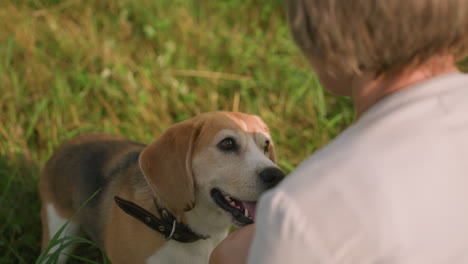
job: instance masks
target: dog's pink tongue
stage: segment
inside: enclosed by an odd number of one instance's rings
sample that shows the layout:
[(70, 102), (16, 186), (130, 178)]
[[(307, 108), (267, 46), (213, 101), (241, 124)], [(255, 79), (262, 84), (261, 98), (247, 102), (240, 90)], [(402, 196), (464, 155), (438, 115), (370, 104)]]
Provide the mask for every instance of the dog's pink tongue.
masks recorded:
[(246, 202), (242, 201), (242, 203), (245, 209), (247, 209), (252, 219), (255, 220), (256, 210), (256, 204), (258, 203), (254, 202)]

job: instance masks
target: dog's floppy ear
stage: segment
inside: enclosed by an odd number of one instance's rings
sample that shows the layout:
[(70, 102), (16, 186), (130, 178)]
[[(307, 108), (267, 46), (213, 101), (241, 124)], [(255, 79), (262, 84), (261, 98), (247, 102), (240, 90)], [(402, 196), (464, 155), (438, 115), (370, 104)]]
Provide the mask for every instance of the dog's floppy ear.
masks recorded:
[(140, 167), (147, 181), (155, 193), (161, 206), (166, 208), (173, 212), (178, 212), (187, 211), (193, 208), (195, 203), (195, 196), (194, 181), (192, 173), (192, 153), (194, 148), (194, 144), (197, 138), (201, 128), (200, 122), (195, 122), (192, 118), (172, 126), (166, 131), (154, 142), (145, 148), (141, 154), (139, 159)]

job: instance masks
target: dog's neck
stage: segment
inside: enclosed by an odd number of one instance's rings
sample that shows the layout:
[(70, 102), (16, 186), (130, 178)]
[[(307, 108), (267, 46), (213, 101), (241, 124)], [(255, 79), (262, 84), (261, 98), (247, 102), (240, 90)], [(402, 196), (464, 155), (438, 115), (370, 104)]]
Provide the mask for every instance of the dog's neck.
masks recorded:
[(229, 229), (231, 225), (230, 219), (225, 217), (223, 212), (217, 210), (213, 210), (213, 207), (206, 203), (198, 202), (192, 210), (185, 212), (185, 221), (189, 227), (190, 227), (195, 231), (201, 234), (206, 234), (212, 236), (223, 233), (226, 233)]
[[(146, 263), (208, 263), (210, 254), (213, 250), (228, 234), (229, 229), (231, 225), (230, 221), (225, 217), (220, 217), (213, 208), (205, 207), (200, 205), (207, 203), (198, 202), (192, 210), (182, 213), (182, 222), (191, 228), (194, 232), (210, 237), (206, 239), (201, 239), (191, 243), (181, 243), (171, 240), (168, 241), (151, 256), (146, 261)], [(159, 215), (153, 202), (154, 194), (149, 187), (143, 188), (141, 187), (134, 189), (133, 195), (134, 202), (137, 203), (146, 210), (159, 217)], [(218, 219), (227, 219), (227, 221), (219, 222)]]
[[(221, 211), (215, 210), (207, 203), (201, 202), (197, 202), (194, 208), (186, 212), (176, 212), (170, 211), (173, 215), (177, 216), (178, 220), (186, 225), (191, 229), (198, 234), (212, 238), (221, 236), (224, 238), (229, 230), (231, 223), (229, 219), (225, 217)], [(138, 187), (135, 191), (135, 202), (146, 210), (157, 216), (160, 216), (153, 202), (154, 198), (154, 194), (148, 186), (145, 188)]]

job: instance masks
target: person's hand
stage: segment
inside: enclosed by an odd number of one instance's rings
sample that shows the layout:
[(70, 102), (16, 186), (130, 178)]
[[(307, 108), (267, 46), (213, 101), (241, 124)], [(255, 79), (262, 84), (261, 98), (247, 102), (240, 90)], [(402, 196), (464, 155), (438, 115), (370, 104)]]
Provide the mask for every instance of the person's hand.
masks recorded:
[(253, 238), (255, 225), (253, 224), (244, 227), (237, 230), (231, 234), (216, 247), (212, 253), (210, 259), (209, 264), (246, 264), (250, 246)]

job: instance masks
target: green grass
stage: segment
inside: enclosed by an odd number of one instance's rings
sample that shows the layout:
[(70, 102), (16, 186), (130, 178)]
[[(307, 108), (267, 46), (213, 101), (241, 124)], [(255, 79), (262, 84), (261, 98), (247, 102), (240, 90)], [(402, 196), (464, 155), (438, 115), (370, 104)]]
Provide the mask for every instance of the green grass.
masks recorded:
[[(280, 166), (288, 172), (313, 151), (327, 142), (352, 121), (354, 116), (349, 99), (332, 97), (321, 90), (317, 80), (289, 36), (281, 1), (270, 1), (266, 4), (252, 0), (209, 1), (139, 0), (62, 1), (52, 0), (30, 0), (26, 1), (8, 1), (0, 7), (0, 111), (0, 263), (33, 263), (39, 255), (41, 230), (39, 213), (40, 207), (37, 191), (39, 169), (61, 142), (83, 132), (102, 131), (121, 135), (147, 143), (153, 140), (172, 124), (203, 112), (219, 110), (240, 111), (261, 116), (271, 128), (276, 145)], [(79, 249), (77, 255), (99, 260), (100, 254), (86, 246)]]
[[(354, 115), (349, 99), (330, 96), (321, 89), (316, 77), (300, 54), (290, 38), (281, 1), (230, 0), (226, 1), (205, 0), (195, 1), (169, 0), (101, 0), (97, 1), (59, 0), (14, 0), (1, 3), (0, 12), (0, 263), (33, 263), (40, 254), (40, 239), (41, 233), (37, 185), (40, 168), (61, 142), (83, 132), (102, 131), (121, 135), (147, 143), (153, 140), (172, 124), (203, 112), (219, 110), (240, 111), (261, 116), (270, 127), (275, 141), (280, 166), (288, 173), (309, 154), (327, 142), (353, 121)], [(85, 247), (79, 255), (99, 259), (99, 253)]]
[[(83, 245), (87, 245), (95, 249), (98, 247), (94, 242), (85, 238), (78, 236), (61, 236), (71, 221), (79, 214), (81, 210), (89, 201), (93, 199), (100, 190), (98, 190), (78, 209), (75, 213), (52, 237), (49, 244), (40, 255), (37, 259), (35, 263), (38, 264), (52, 264), (57, 263), (61, 255), (64, 254), (68, 255), (71, 259), (81, 261), (82, 263), (86, 263), (95, 264), (100, 262), (94, 261), (88, 257), (84, 257), (70, 253), (66, 253), (62, 251), (73, 245), (79, 244)], [(103, 251), (100, 251), (101, 255), (101, 259), (104, 264), (110, 263)], [(51, 249), (57, 247), (53, 250)]]
[[(354, 119), (349, 99), (331, 97), (321, 90), (316, 78), (289, 37), (281, 1), (270, 1), (266, 4), (252, 0), (209, 1), (139, 0), (62, 1), (50, 0), (30, 0), (26, 1), (8, 1), (0, 7), (0, 111), (0, 263), (33, 263), (40, 254), (40, 239), (41, 233), (37, 184), (40, 168), (60, 142), (84, 132), (103, 131), (121, 135), (144, 142), (151, 142), (170, 125), (203, 112), (219, 110), (240, 111), (259, 115), (270, 125), (276, 145), (280, 166), (289, 172), (310, 153), (327, 142)], [(98, 259), (100, 254), (84, 246), (79, 252), (86, 257)]]

